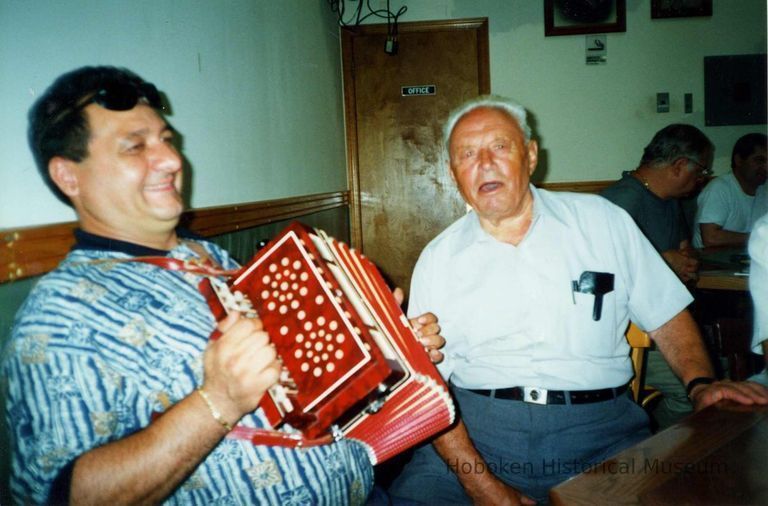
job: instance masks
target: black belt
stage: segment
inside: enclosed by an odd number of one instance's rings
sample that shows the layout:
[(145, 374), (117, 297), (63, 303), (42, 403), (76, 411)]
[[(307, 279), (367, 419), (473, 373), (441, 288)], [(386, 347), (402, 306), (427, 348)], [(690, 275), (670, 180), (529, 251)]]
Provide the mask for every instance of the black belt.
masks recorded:
[(571, 404), (585, 404), (606, 401), (616, 398), (623, 394), (627, 391), (628, 385), (618, 387), (593, 390), (569, 391), (560, 391), (550, 390), (532, 387), (515, 387), (500, 389), (465, 389), (470, 392), (500, 399), (523, 401), (536, 404), (566, 404), (566, 399), (569, 398)]

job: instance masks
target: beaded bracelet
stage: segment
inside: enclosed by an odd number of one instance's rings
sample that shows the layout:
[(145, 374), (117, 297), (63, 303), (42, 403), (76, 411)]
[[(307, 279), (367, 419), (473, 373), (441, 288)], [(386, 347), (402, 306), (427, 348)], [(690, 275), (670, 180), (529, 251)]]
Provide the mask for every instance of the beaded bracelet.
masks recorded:
[(207, 393), (203, 389), (202, 387), (198, 387), (197, 391), (200, 395), (209, 409), (210, 412), (214, 419), (220, 424), (229, 432), (233, 430), (233, 426), (226, 421), (210, 399)]

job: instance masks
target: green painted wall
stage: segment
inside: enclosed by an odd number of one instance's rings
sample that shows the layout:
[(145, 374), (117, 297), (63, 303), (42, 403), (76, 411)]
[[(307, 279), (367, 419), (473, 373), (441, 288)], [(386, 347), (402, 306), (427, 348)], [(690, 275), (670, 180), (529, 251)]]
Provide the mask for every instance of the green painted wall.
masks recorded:
[[(586, 40), (584, 35), (545, 37), (543, 1), (530, 0), (390, 0), (393, 12), (403, 5), (409, 7), (401, 21), (478, 17), (489, 17), (491, 85), (492, 92), (516, 98), (533, 113), (533, 123), (544, 152), (537, 179), (549, 182), (619, 179), (621, 171), (636, 168), (643, 148), (657, 131), (668, 124), (678, 122), (690, 123), (702, 129), (716, 145), (714, 169), (717, 175), (729, 171), (732, 145), (741, 135), (754, 131), (766, 132), (766, 125), (704, 127), (704, 56), (766, 53), (766, 0), (713, 0), (713, 15), (709, 17), (662, 19), (651, 19), (650, 0), (627, 0), (626, 32), (607, 34), (607, 65), (585, 65)], [(656, 92), (670, 92), (670, 113), (656, 113)], [(693, 114), (683, 113), (683, 96), (693, 92)]]
[(190, 164), (191, 206), (200, 207), (256, 201), (347, 189), (339, 42), (336, 20), (326, 0), (0, 0), (0, 193), (0, 228), (75, 220), (72, 211), (52, 197), (40, 179), (26, 145), (26, 113), (35, 98), (60, 74), (83, 65), (106, 64), (129, 67), (155, 84), (169, 96), (173, 113), (169, 119), (183, 137), (183, 152)]

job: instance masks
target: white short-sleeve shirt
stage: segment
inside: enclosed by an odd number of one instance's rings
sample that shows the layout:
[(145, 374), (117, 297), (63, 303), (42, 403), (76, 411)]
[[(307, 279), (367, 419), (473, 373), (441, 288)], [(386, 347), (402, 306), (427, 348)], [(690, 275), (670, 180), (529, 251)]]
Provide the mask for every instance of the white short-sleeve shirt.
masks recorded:
[[(725, 230), (742, 233), (748, 233), (754, 221), (753, 214), (756, 198), (743, 192), (734, 174), (730, 172), (709, 182), (704, 188), (697, 198), (697, 210), (693, 232), (693, 246), (697, 248), (703, 247), (700, 229), (699, 225), (703, 223), (713, 223), (719, 225)], [(759, 201), (757, 206), (762, 208)]]
[[(629, 348), (624, 335), (630, 319), (646, 330), (655, 330), (687, 307), (693, 299), (625, 211), (599, 196), (543, 191), (530, 186), (534, 197), (534, 218), (528, 233), (518, 246), (500, 242), (482, 230), (477, 215), (472, 211), (451, 225), (425, 248), (416, 266), (412, 280), (409, 309), (411, 316), (430, 311), (438, 316), (446, 342), (445, 359), (439, 366), (442, 375), (462, 388), (496, 388), (526, 386), (565, 390), (586, 390), (624, 385), (632, 376)], [(614, 274), (614, 290), (604, 295), (600, 320), (593, 320), (595, 295), (573, 292), (573, 284), (586, 271)]]
[(750, 236), (748, 247), (750, 258), (750, 272), (749, 285), (754, 305), (754, 317), (753, 351), (759, 354), (763, 353), (761, 343), (768, 338), (768, 214), (764, 214), (756, 223)]

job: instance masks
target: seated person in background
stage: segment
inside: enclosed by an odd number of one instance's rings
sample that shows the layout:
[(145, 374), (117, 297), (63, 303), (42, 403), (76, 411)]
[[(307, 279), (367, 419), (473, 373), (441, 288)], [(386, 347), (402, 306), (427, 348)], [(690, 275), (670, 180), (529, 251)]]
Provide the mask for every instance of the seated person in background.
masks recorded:
[(428, 445), (421, 446), (390, 488), (392, 499), (429, 504), (517, 504), (546, 499), (550, 487), (648, 436), (648, 417), (626, 392), (633, 373), (625, 333), (631, 318), (648, 332), (686, 385), (697, 410), (726, 397), (745, 403), (768, 403), (768, 390), (754, 383), (717, 382), (696, 326), (686, 308), (692, 300), (690, 294), (625, 212), (599, 196), (543, 191), (528, 183), (537, 164), (538, 148), (527, 124), (525, 109), (505, 97), (479, 97), (459, 107), (450, 115), (443, 132), (451, 174), (472, 211), (443, 231), (423, 250), (413, 274), (409, 312), (416, 313), (427, 309), (440, 317), (446, 358), (438, 367), (451, 386), (461, 414), (455, 425)]
[(635, 170), (623, 173), (622, 179), (605, 189), (601, 195), (626, 210), (657, 251), (661, 254), (673, 270), (683, 282), (695, 281), (698, 265), (690, 244), (690, 228), (685, 222), (679, 199), (692, 193), (710, 171), (714, 149), (712, 144), (702, 132), (693, 126), (684, 124), (672, 124), (656, 133), (651, 141), (645, 148), (639, 165)]
[[(77, 211), (79, 222), (75, 247), (61, 264), (38, 282), (17, 315), (2, 370), (7, 389), (6, 417), (13, 436), (11, 491), (18, 503), (159, 503), (198, 504), (363, 503), (372, 486), (373, 471), (364, 447), (350, 440), (304, 449), (253, 445), (250, 441), (226, 437), (236, 423), (262, 428), (267, 420), (257, 406), (266, 389), (277, 381), (280, 367), (261, 321), (232, 313), (218, 325), (222, 338), (209, 341), (216, 322), (197, 286), (202, 276), (130, 261), (136, 255), (153, 255), (185, 260), (206, 260), (228, 269), (238, 267), (226, 252), (210, 242), (179, 237), (175, 229), (182, 212), (182, 159), (174, 144), (174, 132), (162, 116), (160, 98), (155, 87), (129, 71), (110, 67), (84, 67), (59, 77), (30, 110), (30, 144), (41, 174), (54, 192)], [(426, 314), (420, 321), (430, 347), (440, 342), (434, 317)], [(165, 413), (153, 422), (153, 413)]]
[(696, 248), (727, 245), (732, 246), (745, 246), (754, 221), (767, 210), (765, 201), (768, 197), (765, 185), (768, 167), (766, 155), (766, 134), (752, 133), (739, 138), (734, 146), (731, 159), (732, 172), (718, 177), (709, 182), (702, 191), (697, 200), (697, 209), (693, 233), (693, 243)]
[[(657, 132), (645, 148), (638, 167), (634, 171), (624, 172), (622, 179), (605, 189), (601, 195), (626, 210), (662, 257), (684, 283), (695, 281), (697, 277), (698, 262), (691, 247), (689, 229), (685, 222), (679, 199), (691, 193), (710, 171), (713, 155), (713, 144), (697, 127), (685, 124), (672, 124)], [(654, 349), (648, 353), (646, 383), (662, 392), (663, 397), (654, 410), (653, 415), (659, 429), (667, 428), (694, 410), (680, 379), (674, 373), (658, 350)]]
[(750, 257), (750, 270), (749, 285), (754, 307), (754, 317), (753, 352), (764, 355), (765, 363), (765, 369), (750, 379), (754, 381), (758, 381), (768, 386), (768, 212), (756, 222), (751, 234), (748, 245), (748, 249)]

